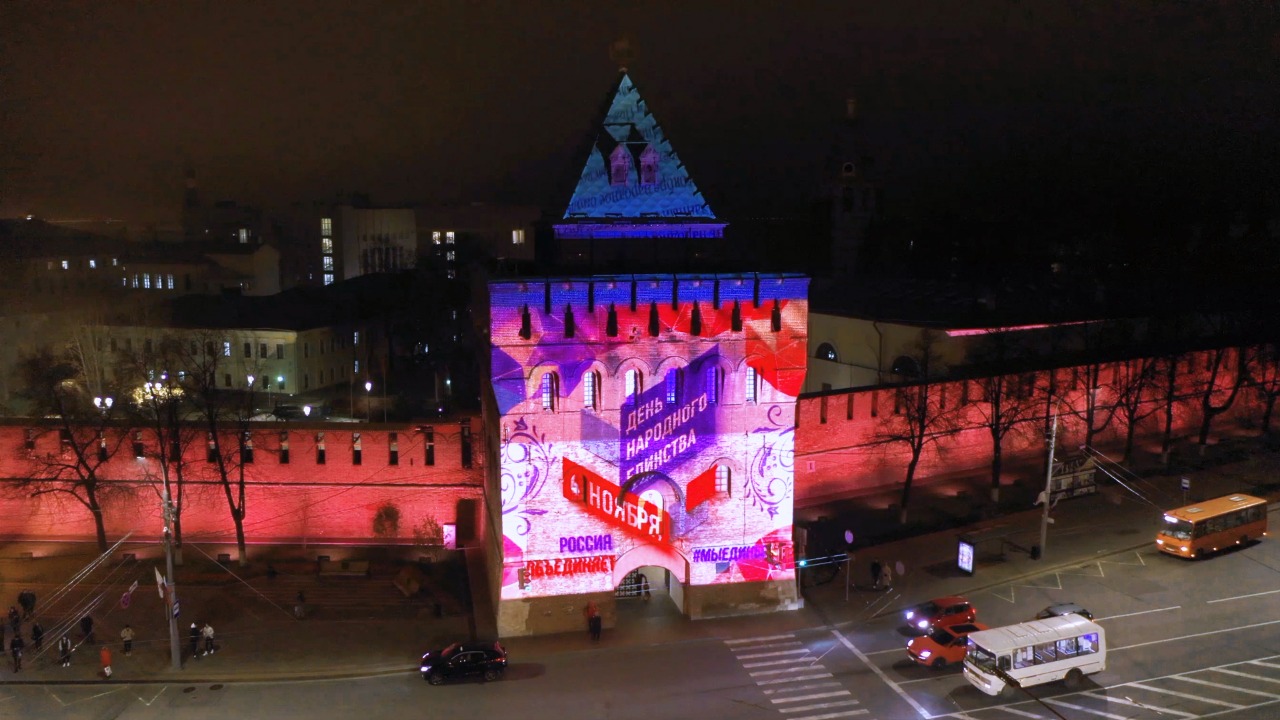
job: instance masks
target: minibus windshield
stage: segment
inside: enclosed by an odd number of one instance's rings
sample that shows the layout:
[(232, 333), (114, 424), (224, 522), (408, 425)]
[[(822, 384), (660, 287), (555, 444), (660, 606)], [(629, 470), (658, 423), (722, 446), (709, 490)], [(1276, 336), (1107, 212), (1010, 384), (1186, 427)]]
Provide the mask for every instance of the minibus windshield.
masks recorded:
[(1164, 518), (1166, 524), (1163, 529), (1163, 534), (1179, 540), (1191, 540), (1193, 527), (1191, 522), (1166, 515)]
[(982, 670), (989, 672), (994, 672), (996, 664), (995, 655), (989, 651), (976, 644), (970, 639), (966, 660)]

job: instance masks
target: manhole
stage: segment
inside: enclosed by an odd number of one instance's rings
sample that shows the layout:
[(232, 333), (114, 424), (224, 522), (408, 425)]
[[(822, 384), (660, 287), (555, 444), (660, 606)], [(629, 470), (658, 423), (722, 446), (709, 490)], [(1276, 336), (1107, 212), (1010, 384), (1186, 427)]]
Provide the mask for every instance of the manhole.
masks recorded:
[(215, 684), (210, 686), (210, 690), (214, 690), (215, 691), (223, 689), (224, 685), (222, 684)]
[(194, 687), (187, 687), (182, 690), (183, 693), (190, 693), (195, 691), (197, 689)]

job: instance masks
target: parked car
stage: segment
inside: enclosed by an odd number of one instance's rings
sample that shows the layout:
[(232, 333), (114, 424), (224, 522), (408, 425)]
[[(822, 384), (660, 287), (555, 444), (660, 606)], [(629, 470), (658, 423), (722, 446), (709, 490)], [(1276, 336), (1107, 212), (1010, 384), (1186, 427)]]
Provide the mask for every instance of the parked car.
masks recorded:
[(479, 677), (487, 681), (499, 680), (503, 675), (508, 663), (507, 652), (499, 641), (478, 643), (455, 643), (441, 650), (424, 653), (419, 667), (423, 679), (433, 685), (438, 685), (448, 680), (470, 677)]
[(976, 610), (966, 598), (959, 596), (948, 596), (934, 599), (909, 609), (905, 613), (906, 622), (912, 629), (927, 632), (936, 627), (943, 627), (960, 623), (973, 623), (976, 619)]
[(1091, 612), (1079, 605), (1074, 603), (1065, 602), (1063, 603), (1056, 603), (1048, 606), (1036, 614), (1035, 619), (1044, 619), (1072, 614), (1081, 616), (1088, 620), (1092, 621), (1094, 617)]
[(944, 627), (937, 627), (927, 634), (913, 638), (908, 645), (907, 652), (916, 663), (940, 670), (950, 664), (962, 663), (968, 648), (967, 635), (973, 632), (990, 629), (985, 624), (976, 623), (960, 623)]

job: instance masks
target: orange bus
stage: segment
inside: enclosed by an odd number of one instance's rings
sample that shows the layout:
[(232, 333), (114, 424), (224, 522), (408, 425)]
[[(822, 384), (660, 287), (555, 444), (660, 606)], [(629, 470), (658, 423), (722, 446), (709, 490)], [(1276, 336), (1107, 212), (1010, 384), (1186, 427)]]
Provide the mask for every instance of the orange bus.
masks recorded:
[(1165, 512), (1163, 526), (1157, 534), (1156, 543), (1160, 550), (1181, 557), (1203, 558), (1207, 554), (1238, 545), (1244, 545), (1267, 534), (1267, 502), (1260, 498), (1242, 494), (1233, 494)]

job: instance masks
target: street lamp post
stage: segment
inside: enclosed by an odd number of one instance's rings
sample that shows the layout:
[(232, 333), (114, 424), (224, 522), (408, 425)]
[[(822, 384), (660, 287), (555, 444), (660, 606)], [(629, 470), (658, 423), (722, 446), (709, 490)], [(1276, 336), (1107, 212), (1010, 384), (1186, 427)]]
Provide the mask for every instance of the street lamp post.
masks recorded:
[(1048, 468), (1046, 474), (1046, 484), (1042, 499), (1043, 503), (1039, 546), (1039, 558), (1043, 558), (1046, 547), (1048, 526), (1050, 522), (1049, 516), (1051, 503), (1053, 469), (1056, 444), (1056, 433), (1058, 422), (1058, 415), (1055, 409), (1049, 440), (1048, 457)]
[(255, 376), (251, 374), (247, 376), (248, 394), (248, 416), (252, 418), (253, 412), (253, 402), (252, 397), (254, 386)]
[[(174, 508), (171, 500), (170, 485), (167, 462), (163, 454), (168, 451), (166, 439), (161, 432), (158, 436), (162, 463), (162, 490), (163, 545), (166, 561), (165, 592), (166, 602), (161, 610), (165, 613), (169, 632), (169, 640), (172, 670), (182, 669), (180, 644), (176, 614), (177, 604), (173, 539)], [(162, 375), (167, 384), (163, 388), (160, 383), (145, 383), (144, 389), (150, 397), (152, 409), (156, 414), (157, 427), (162, 426), (161, 403), (173, 403), (173, 395), (167, 383), (167, 375)], [(112, 400), (108, 397), (103, 404), (109, 409)], [(99, 404), (95, 397), (95, 405)]]
[(371, 422), (371, 391), (373, 385), (371, 381), (365, 381), (366, 397), (366, 421)]

